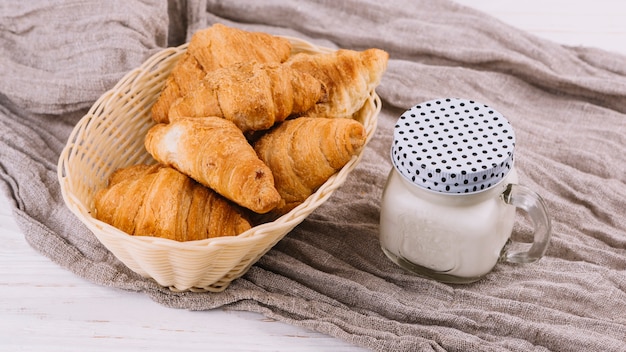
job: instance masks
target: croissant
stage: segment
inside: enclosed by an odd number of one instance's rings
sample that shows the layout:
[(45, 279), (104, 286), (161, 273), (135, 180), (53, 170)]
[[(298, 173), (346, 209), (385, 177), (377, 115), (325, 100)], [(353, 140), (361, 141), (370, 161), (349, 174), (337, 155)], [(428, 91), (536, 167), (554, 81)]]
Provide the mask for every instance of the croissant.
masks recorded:
[(251, 32), (233, 28), (217, 23), (206, 29), (197, 32), (192, 36), (187, 50), (195, 57), (206, 72), (231, 65), (239, 62), (280, 63), (286, 61), (291, 53), (291, 43), (287, 39), (260, 32)]
[(169, 76), (167, 77), (165, 85), (160, 94), (158, 99), (152, 107), (151, 112), (153, 120), (158, 123), (164, 123), (168, 122), (168, 112), (172, 103), (189, 92), (193, 90), (206, 75), (206, 73), (195, 58), (187, 51), (174, 68)]
[(324, 103), (317, 104), (309, 111), (305, 115), (309, 117), (320, 117), (343, 118), (350, 117), (362, 107), (372, 90), (380, 83), (382, 76), (386, 69), (389, 56), (387, 52), (373, 48), (362, 51), (357, 51), (341, 49), (331, 53), (321, 54), (312, 54), (300, 53), (291, 57), (286, 64), (297, 70), (308, 73), (321, 81), (326, 86), (328, 98)]
[(258, 131), (267, 129), (291, 115), (304, 113), (324, 98), (325, 88), (319, 80), (306, 73), (300, 72), (280, 64), (240, 63), (208, 73), (196, 89), (174, 103), (171, 107), (169, 113), (169, 120), (172, 121), (180, 117), (192, 117), (215, 116), (223, 117), (235, 123), (243, 132)]
[(97, 192), (95, 199), (95, 217), (131, 235), (140, 235), (160, 237), (180, 241), (200, 240), (213, 237), (237, 235), (251, 228), (250, 221), (242, 210), (217, 194), (174, 169), (158, 164), (153, 165), (137, 165), (117, 170), (110, 178), (108, 186)]
[(148, 131), (145, 140), (145, 148), (157, 161), (173, 167), (239, 205), (258, 213), (267, 213), (280, 202), (280, 196), (275, 188), (271, 170), (259, 159), (239, 128), (232, 122), (218, 117), (206, 117), (201, 119), (195, 118), (180, 118), (168, 124), (157, 124)]
[(254, 144), (254, 148), (260, 159), (268, 165), (274, 175), (275, 185), (282, 199), (280, 204), (274, 209), (273, 213), (280, 214), (286, 213), (301, 203), (359, 152), (365, 144), (366, 134), (363, 125), (353, 119), (334, 119), (301, 117), (281, 123), (258, 139)]
[(260, 32), (250, 32), (230, 27), (220, 24), (215, 24), (208, 28), (194, 33), (191, 39), (186, 52), (173, 69), (159, 97), (153, 106), (151, 111), (153, 120), (158, 123), (165, 123), (169, 121), (167, 114), (172, 103), (177, 99), (184, 96), (196, 86), (206, 73), (241, 62), (278, 63), (286, 61), (291, 53), (291, 44), (287, 39)]

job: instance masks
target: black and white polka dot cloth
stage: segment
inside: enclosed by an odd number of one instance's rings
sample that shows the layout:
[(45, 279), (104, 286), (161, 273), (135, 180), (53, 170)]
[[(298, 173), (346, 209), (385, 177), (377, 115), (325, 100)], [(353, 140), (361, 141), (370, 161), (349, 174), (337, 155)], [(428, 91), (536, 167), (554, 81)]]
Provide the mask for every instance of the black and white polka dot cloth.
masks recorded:
[(474, 101), (455, 98), (447, 98), (428, 101), (415, 106), (403, 113), (398, 120), (394, 130), (394, 139), (391, 151), (392, 162), (401, 175), (415, 184), (428, 189), (445, 193), (469, 193), (484, 190), (496, 184), (506, 176), (513, 165), (515, 141), (514, 131), (506, 118), (488, 106)]

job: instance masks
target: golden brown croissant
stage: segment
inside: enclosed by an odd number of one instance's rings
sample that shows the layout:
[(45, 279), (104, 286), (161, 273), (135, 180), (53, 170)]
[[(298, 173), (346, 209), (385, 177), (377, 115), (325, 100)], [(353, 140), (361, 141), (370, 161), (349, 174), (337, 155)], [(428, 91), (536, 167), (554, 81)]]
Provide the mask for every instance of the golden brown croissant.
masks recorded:
[(234, 202), (257, 213), (266, 213), (277, 205), (280, 200), (280, 196), (274, 186), (272, 172), (257, 156), (240, 129), (235, 126), (233, 122), (217, 117), (207, 117), (203, 118), (180, 118), (168, 124), (157, 124), (148, 131), (145, 141), (146, 150), (158, 161), (175, 168)]
[(322, 81), (326, 86), (328, 97), (325, 103), (316, 104), (305, 116), (312, 117), (320, 117), (343, 118), (350, 117), (362, 107), (372, 90), (379, 84), (383, 74), (386, 69), (389, 55), (383, 50), (373, 48), (362, 51), (356, 51), (343, 49), (330, 53), (313, 55), (304, 53), (296, 54), (285, 63), (296, 70), (308, 73)]
[(231, 65), (240, 62), (278, 63), (286, 61), (289, 57), (291, 52), (291, 44), (287, 39), (260, 32), (251, 32), (229, 27), (218, 23), (206, 29), (197, 32), (192, 36), (187, 50), (195, 57), (206, 72)]
[(194, 33), (187, 48), (187, 52), (176, 65), (167, 80), (161, 94), (153, 106), (151, 113), (155, 123), (165, 123), (169, 122), (167, 114), (172, 103), (177, 99), (185, 95), (197, 85), (199, 80), (208, 72), (240, 62), (278, 63), (283, 62), (289, 57), (291, 50), (291, 44), (287, 39), (260, 32), (250, 32), (230, 27), (220, 24), (215, 24), (208, 28)]
[(118, 170), (110, 177), (108, 186), (97, 193), (95, 199), (96, 218), (132, 235), (154, 236), (181, 241), (199, 240), (213, 237), (238, 235), (252, 227), (243, 210), (212, 191), (174, 169), (158, 164), (153, 165), (137, 165)]
[(235, 123), (243, 132), (258, 131), (267, 129), (291, 115), (300, 114), (310, 109), (325, 96), (325, 89), (320, 81), (308, 74), (294, 70), (285, 65), (275, 64), (241, 63), (216, 70), (207, 74), (200, 85), (172, 105), (169, 112), (169, 120), (173, 121), (180, 117), (195, 117), (214, 116), (223, 117)]
[(265, 134), (254, 144), (254, 148), (260, 158), (269, 166), (273, 173), (276, 187), (282, 198), (281, 204), (273, 211), (278, 214), (284, 214), (301, 203), (359, 152), (365, 144), (366, 136), (364, 127), (357, 121), (350, 119), (334, 119), (301, 117), (291, 120), (287, 120)]
[(187, 51), (174, 68), (166, 80), (165, 85), (155, 103), (152, 107), (151, 112), (153, 120), (158, 123), (163, 123), (168, 122), (168, 112), (172, 103), (194, 89), (199, 83), (205, 77), (206, 73), (195, 58)]

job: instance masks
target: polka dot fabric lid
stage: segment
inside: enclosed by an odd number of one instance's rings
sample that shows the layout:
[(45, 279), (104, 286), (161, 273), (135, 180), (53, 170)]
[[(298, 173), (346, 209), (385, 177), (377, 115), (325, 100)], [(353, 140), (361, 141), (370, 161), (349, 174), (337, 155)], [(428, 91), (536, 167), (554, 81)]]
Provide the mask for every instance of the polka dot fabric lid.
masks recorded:
[(391, 156), (394, 167), (407, 179), (419, 186), (435, 191), (446, 193), (469, 193), (484, 190), (496, 184), (506, 176), (513, 165), (515, 141), (514, 131), (506, 118), (488, 106), (474, 101), (456, 98), (430, 100), (415, 106), (403, 113), (394, 128), (394, 139), (391, 151)]

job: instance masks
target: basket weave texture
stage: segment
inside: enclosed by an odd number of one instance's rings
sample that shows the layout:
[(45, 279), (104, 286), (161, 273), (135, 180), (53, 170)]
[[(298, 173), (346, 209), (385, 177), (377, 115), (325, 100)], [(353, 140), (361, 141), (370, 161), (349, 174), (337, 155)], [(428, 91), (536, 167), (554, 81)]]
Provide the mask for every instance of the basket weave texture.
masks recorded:
[[(237, 236), (219, 237), (195, 241), (183, 242), (148, 236), (131, 236), (93, 217), (94, 197), (98, 190), (105, 187), (109, 177), (116, 169), (142, 163), (156, 163), (144, 146), (144, 139), (147, 132), (154, 124), (151, 118), (150, 110), (164, 85), (166, 78), (187, 49), (187, 43), (178, 47), (168, 48), (155, 54), (139, 67), (126, 75), (110, 90), (101, 96), (74, 128), (60, 157), (58, 165), (58, 176), (64, 200), (69, 209), (91, 230), (100, 242), (131, 270), (175, 291), (202, 291), (217, 292), (225, 290), (231, 282), (245, 273), (257, 260), (318, 207), (326, 201), (337, 188), (341, 186), (362, 157), (363, 151), (352, 159), (302, 204), (274, 221), (258, 225)], [(376, 128), (376, 119), (381, 107), (381, 101), (373, 90), (358, 116), (366, 130), (368, 142)], [(292, 52), (327, 53), (334, 49), (316, 46), (301, 39), (286, 37), (292, 44)]]

